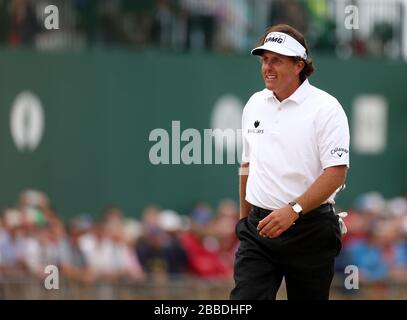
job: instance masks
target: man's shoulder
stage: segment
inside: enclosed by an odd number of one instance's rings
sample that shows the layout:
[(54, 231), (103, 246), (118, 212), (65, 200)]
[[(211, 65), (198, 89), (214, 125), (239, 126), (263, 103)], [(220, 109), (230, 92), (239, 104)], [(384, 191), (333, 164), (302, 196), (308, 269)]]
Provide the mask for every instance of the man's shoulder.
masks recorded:
[(248, 103), (254, 100), (263, 99), (273, 94), (272, 93), (272, 92), (265, 88), (266, 89), (261, 90), (256, 92), (249, 98)]
[(324, 90), (313, 85), (310, 85), (310, 96), (314, 99), (318, 99), (318, 100), (326, 102), (327, 105), (340, 105), (340, 104), (336, 97)]
[(265, 100), (264, 99), (273, 94), (272, 93), (272, 92), (266, 89), (265, 89), (258, 91), (251, 95), (251, 96), (246, 103), (245, 108), (246, 109), (251, 105), (256, 105), (260, 102)]
[(319, 88), (315, 86), (311, 85), (310, 88), (309, 98), (308, 102), (312, 104), (313, 107), (316, 107), (317, 113), (323, 114), (330, 113), (335, 114), (344, 112), (343, 107), (336, 97), (326, 91)]

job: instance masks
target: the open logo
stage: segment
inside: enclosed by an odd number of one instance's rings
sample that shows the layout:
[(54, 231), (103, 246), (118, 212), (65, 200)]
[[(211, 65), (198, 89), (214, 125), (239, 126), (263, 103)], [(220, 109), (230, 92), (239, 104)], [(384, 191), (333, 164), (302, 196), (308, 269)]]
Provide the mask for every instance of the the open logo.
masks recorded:
[(29, 91), (24, 91), (17, 96), (11, 109), (10, 120), (10, 129), (12, 138), (18, 150), (23, 151), (27, 150), (32, 152), (36, 149), (42, 140), (45, 124), (45, 120), (43, 107), (39, 98)]

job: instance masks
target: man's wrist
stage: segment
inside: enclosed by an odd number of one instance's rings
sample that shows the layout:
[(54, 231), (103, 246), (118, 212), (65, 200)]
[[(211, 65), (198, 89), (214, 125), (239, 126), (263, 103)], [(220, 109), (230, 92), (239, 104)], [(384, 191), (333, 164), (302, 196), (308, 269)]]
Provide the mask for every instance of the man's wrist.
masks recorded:
[(292, 218), (293, 219), (293, 223), (297, 220), (299, 219), (299, 215), (294, 211), (290, 205), (288, 205), (289, 214)]
[(298, 218), (302, 217), (303, 213), (304, 215), (303, 211), (302, 206), (298, 203), (294, 201), (293, 201), (289, 203), (289, 205), (294, 213), (296, 214)]

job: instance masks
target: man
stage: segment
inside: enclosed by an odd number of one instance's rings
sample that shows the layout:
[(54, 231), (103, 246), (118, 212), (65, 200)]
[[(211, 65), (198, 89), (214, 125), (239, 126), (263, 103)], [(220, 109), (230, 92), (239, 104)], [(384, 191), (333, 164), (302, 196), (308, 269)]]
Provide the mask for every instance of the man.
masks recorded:
[(240, 181), (240, 220), (235, 228), (240, 241), (234, 268), (235, 287), (231, 293), (231, 299), (274, 299), (284, 277), (288, 299), (329, 299), (329, 291), (334, 272), (334, 261), (341, 248), (341, 234), (337, 216), (333, 207), (335, 194), (343, 186), (349, 164), (349, 131), (347, 118), (339, 102), (329, 94), (311, 85), (307, 79), (314, 70), (303, 35), (295, 29), (287, 25), (277, 25), (268, 29), (262, 38), (261, 45), (253, 50), (251, 54), (261, 56), (261, 71), (266, 88), (251, 97), (244, 108), (242, 119), (243, 147)]

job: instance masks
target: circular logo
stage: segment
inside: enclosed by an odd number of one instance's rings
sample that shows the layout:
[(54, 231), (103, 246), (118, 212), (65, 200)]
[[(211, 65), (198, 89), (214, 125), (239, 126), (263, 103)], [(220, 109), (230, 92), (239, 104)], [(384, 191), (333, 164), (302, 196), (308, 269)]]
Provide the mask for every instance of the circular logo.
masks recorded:
[[(212, 112), (211, 122), (211, 126), (214, 130), (213, 135), (215, 138), (215, 148), (219, 150), (230, 149), (235, 148), (238, 137), (238, 130), (241, 126), (241, 120), (243, 105), (239, 99), (235, 95), (226, 94), (219, 99), (216, 103)], [(225, 136), (227, 141), (233, 141), (233, 144), (229, 143), (222, 143)]]
[(44, 129), (44, 114), (41, 102), (37, 96), (30, 92), (24, 91), (16, 97), (11, 109), (10, 120), (10, 125), (11, 135), (15, 145), (18, 150), (21, 151), (27, 150), (32, 152), (37, 148), (41, 141)]

